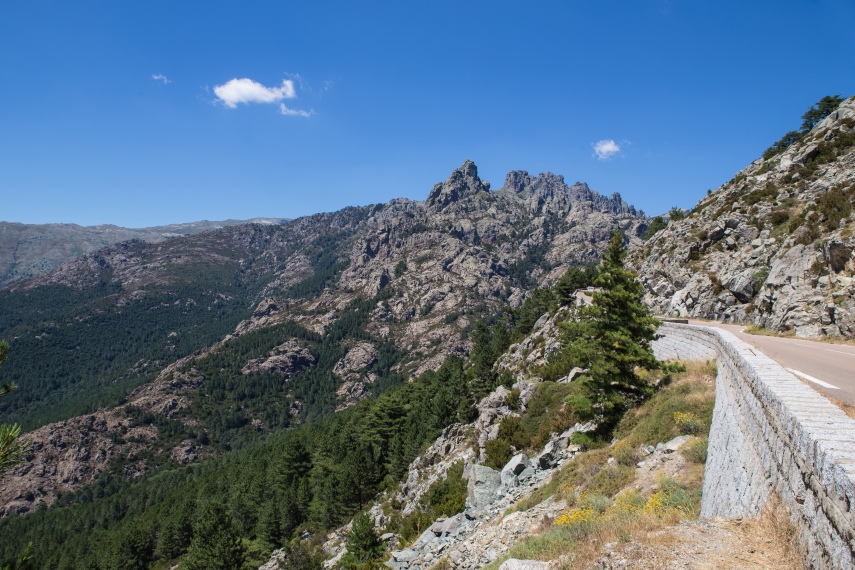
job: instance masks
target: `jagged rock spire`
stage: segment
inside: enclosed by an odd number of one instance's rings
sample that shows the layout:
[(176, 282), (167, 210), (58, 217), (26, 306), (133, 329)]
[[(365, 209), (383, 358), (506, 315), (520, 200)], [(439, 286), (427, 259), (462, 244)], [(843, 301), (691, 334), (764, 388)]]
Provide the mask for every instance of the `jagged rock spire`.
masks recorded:
[(613, 193), (610, 199), (589, 188), (587, 184), (578, 181), (569, 187), (566, 183), (563, 176), (554, 174), (550, 172), (542, 173), (536, 177), (532, 176), (526, 171), (516, 170), (508, 173), (504, 185), (504, 190), (512, 192), (523, 198), (530, 211), (554, 214), (566, 213), (574, 204), (582, 202), (591, 202), (596, 210), (610, 213), (636, 215), (637, 211), (623, 200), (618, 193)]
[(427, 199), (426, 204), (430, 209), (438, 210), (463, 198), (482, 192), (487, 192), (491, 189), (489, 183), (481, 180), (478, 176), (476, 163), (467, 159), (462, 166), (455, 170), (444, 183), (434, 185)]

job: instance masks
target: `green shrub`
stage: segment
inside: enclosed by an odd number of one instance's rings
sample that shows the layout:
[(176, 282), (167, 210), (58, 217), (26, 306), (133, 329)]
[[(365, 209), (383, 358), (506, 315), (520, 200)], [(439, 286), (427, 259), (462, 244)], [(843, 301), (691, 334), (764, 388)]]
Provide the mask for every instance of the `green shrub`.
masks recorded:
[(781, 210), (776, 210), (770, 213), (769, 219), (769, 223), (774, 227), (779, 226), (789, 221), (790, 217), (789, 213), (785, 211)]
[(500, 471), (504, 466), (510, 460), (513, 455), (513, 451), (509, 442), (502, 439), (495, 439), (487, 442), (485, 446), (486, 460), (484, 464), (487, 466)]
[(855, 199), (855, 184), (845, 188), (841, 185), (831, 189), (818, 199), (817, 203), (818, 211), (825, 215), (826, 219), (824, 223), (826, 229), (831, 230), (837, 229), (841, 219), (850, 217), (853, 207), (853, 199)]
[(508, 406), (512, 410), (519, 408), (520, 404), (520, 391), (517, 389), (513, 389), (505, 398), (504, 405)]
[(619, 465), (630, 466), (635, 466), (639, 459), (637, 448), (636, 448), (625, 441), (621, 441), (612, 448), (612, 454)]
[(499, 423), (498, 439), (508, 442), (514, 448), (518, 451), (524, 448), (530, 443), (531, 439), (525, 432), (522, 427), (519, 416), (507, 416)]
[(661, 216), (656, 216), (651, 222), (643, 238), (645, 240), (649, 239), (658, 232), (667, 227), (667, 224)]
[(669, 210), (668, 214), (670, 219), (676, 221), (683, 220), (685, 217), (685, 212), (680, 207), (674, 206)]
[(678, 429), (682, 435), (699, 433), (705, 428), (704, 424), (696, 417), (694, 413), (688, 412), (678, 412), (674, 412), (674, 421)]
[(396, 265), (394, 270), (394, 274), (396, 278), (403, 276), (406, 272), (408, 268), (407, 264), (404, 260), (400, 260)]
[(705, 438), (693, 438), (681, 448), (680, 452), (686, 460), (693, 463), (702, 464), (706, 463), (707, 456), (708, 440)]
[(446, 474), (446, 478), (433, 484), (421, 499), (422, 504), (431, 508), (436, 516), (450, 516), (465, 510), (465, 500), (467, 496), (467, 483), (463, 476), (463, 461), (458, 461), (449, 468)]

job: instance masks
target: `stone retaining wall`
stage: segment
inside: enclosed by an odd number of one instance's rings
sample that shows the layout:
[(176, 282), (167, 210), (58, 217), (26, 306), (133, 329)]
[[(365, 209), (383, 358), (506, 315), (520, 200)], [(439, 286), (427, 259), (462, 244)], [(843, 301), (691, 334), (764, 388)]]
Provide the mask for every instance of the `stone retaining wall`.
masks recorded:
[(855, 421), (847, 417), (841, 410), (768, 357), (728, 332), (717, 328), (669, 323), (663, 323), (659, 330), (663, 337), (652, 344), (658, 359), (702, 360), (717, 359), (716, 400), (710, 434), (701, 512), (702, 519), (717, 516), (737, 517), (759, 514), (774, 489), (790, 513), (807, 553), (807, 560), (811, 568), (852, 568), (855, 563)]

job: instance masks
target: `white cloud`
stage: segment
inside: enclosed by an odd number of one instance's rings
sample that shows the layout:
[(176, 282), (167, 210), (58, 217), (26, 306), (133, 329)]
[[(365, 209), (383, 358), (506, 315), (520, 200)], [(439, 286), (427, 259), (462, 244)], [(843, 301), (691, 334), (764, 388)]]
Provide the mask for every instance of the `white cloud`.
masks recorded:
[(247, 78), (235, 78), (222, 85), (215, 86), (213, 90), (218, 99), (229, 108), (236, 108), (239, 103), (275, 103), (285, 99), (290, 99), (296, 97), (293, 80), (283, 80), (281, 87), (266, 87), (259, 83)]
[(171, 80), (170, 80), (165, 76), (161, 74), (156, 74), (152, 75), (152, 80), (160, 81), (163, 85), (171, 83)]
[(597, 142), (593, 146), (596, 156), (598, 160), (608, 160), (620, 151), (621, 147), (613, 140), (609, 139), (605, 139)]
[(280, 114), (288, 116), (294, 116), (309, 117), (314, 114), (314, 110), (307, 111), (299, 109), (292, 109), (287, 107), (283, 104), (280, 104)]

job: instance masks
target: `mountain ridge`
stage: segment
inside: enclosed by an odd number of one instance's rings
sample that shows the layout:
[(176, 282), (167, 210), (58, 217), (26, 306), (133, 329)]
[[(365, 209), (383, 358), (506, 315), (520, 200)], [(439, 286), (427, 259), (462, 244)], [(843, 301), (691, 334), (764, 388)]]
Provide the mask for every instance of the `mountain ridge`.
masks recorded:
[(52, 271), (65, 261), (113, 244), (134, 239), (156, 243), (170, 238), (193, 234), (229, 226), (250, 223), (279, 224), (289, 221), (284, 218), (255, 218), (248, 220), (201, 221), (142, 228), (126, 228), (110, 224), (86, 226), (70, 223), (24, 224), (13, 222), (0, 221), (0, 289), (15, 282)]

